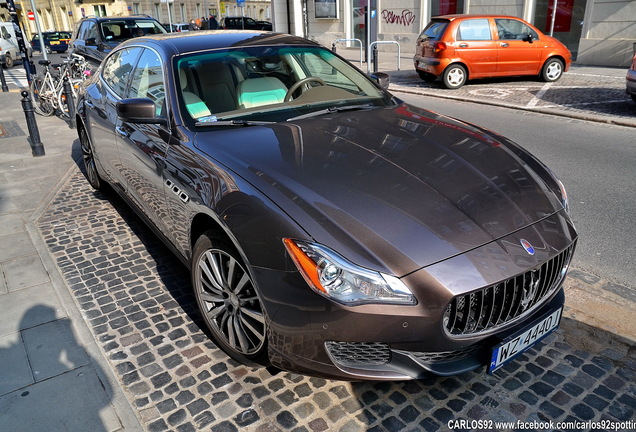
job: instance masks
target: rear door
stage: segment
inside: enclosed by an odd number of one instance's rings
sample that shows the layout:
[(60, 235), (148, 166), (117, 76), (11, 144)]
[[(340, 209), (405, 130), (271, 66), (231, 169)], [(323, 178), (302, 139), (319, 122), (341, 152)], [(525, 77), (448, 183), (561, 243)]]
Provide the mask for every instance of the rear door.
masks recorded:
[(498, 43), (493, 37), (490, 24), (488, 18), (474, 18), (462, 20), (457, 27), (455, 38), (455, 51), (456, 57), (460, 58), (469, 68), (469, 77), (474, 78), (485, 76), (492, 76), (496, 73), (497, 67), (497, 59)]
[(544, 44), (539, 38), (538, 33), (524, 22), (518, 19), (512, 18), (496, 18), (495, 21), (499, 43), (497, 75), (538, 75), (543, 63)]

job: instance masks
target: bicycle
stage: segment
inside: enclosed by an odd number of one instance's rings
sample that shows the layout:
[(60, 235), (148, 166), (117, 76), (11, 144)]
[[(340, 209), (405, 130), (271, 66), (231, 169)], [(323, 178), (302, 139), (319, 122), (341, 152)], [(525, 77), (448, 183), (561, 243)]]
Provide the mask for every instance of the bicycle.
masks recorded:
[[(68, 117), (68, 106), (64, 92), (64, 78), (68, 78), (71, 88), (71, 92), (74, 99), (77, 95), (77, 90), (79, 83), (89, 75), (85, 72), (90, 69), (85, 59), (81, 56), (73, 54), (61, 64), (52, 64), (47, 60), (41, 60), (37, 62), (45, 68), (43, 76), (38, 75), (33, 78), (29, 86), (34, 103), (34, 110), (39, 114), (45, 116), (50, 116), (54, 114), (59, 110), (60, 114)], [(52, 68), (58, 69), (58, 73), (53, 75)]]

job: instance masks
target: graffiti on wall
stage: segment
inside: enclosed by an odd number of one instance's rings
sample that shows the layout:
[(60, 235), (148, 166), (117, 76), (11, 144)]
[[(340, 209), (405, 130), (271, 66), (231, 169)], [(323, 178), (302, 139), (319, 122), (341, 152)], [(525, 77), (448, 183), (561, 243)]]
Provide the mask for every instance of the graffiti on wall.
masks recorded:
[(381, 11), (382, 19), (388, 24), (396, 24), (406, 26), (410, 26), (415, 20), (415, 14), (411, 11), (407, 9), (402, 10), (401, 15), (391, 11), (385, 9)]

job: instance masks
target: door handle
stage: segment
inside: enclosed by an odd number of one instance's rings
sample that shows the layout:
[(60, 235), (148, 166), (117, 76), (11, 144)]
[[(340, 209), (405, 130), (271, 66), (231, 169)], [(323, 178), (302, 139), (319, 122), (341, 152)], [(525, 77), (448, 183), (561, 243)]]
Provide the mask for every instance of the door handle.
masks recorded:
[(130, 134), (130, 133), (121, 126), (116, 126), (115, 129), (118, 134), (124, 138), (129, 138)]
[(468, 47), (468, 44), (464, 43), (463, 43), (459, 44), (460, 49), (461, 48), (465, 48)]
[(90, 108), (94, 108), (95, 105), (90, 101), (89, 100), (85, 100), (84, 102), (86, 106), (88, 106)]
[(501, 44), (502, 48), (503, 46), (504, 48), (509, 46), (509, 44), (504, 42), (504, 43)]

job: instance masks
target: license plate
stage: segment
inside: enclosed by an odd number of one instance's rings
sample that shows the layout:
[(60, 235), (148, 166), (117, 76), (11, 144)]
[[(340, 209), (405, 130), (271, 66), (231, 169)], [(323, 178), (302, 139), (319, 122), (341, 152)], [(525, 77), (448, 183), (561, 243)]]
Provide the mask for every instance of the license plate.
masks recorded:
[(53, 45), (58, 45), (61, 43), (57, 41), (50, 41), (50, 44)]
[(491, 374), (511, 360), (518, 356), (524, 352), (537, 342), (545, 337), (557, 328), (561, 319), (562, 308), (560, 308), (530, 327), (523, 330), (508, 338), (492, 350), (491, 362), (488, 368), (488, 373)]

